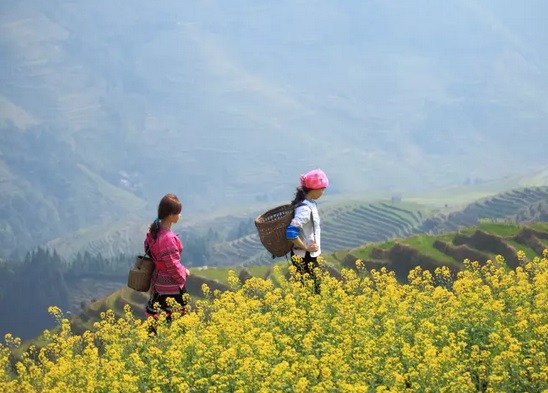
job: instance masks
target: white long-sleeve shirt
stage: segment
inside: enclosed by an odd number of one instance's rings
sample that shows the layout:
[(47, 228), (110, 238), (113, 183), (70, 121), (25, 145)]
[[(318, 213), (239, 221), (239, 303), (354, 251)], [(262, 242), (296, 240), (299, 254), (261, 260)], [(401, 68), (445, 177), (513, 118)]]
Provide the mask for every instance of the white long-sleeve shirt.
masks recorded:
[[(321, 239), (320, 218), (316, 202), (311, 200), (305, 199), (295, 210), (295, 215), (290, 225), (292, 225), (301, 229), (298, 236), (303, 242), (307, 246), (315, 242), (318, 246), (318, 250), (314, 252), (310, 252), (311, 257), (318, 257), (321, 253)], [(306, 251), (298, 248), (294, 245), (293, 249), (294, 253), (304, 258)]]

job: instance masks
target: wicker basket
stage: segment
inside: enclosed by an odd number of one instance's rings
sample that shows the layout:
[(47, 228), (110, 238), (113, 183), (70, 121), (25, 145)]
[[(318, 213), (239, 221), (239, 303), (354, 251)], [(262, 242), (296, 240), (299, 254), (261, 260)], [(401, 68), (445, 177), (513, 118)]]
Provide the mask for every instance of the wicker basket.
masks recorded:
[(135, 260), (135, 264), (130, 270), (128, 276), (128, 287), (140, 292), (147, 292), (150, 288), (152, 275), (154, 271), (155, 266), (153, 260), (146, 256), (137, 256)]
[(294, 215), (294, 211), (295, 207), (291, 204), (287, 204), (269, 210), (257, 217), (254, 222), (258, 230), (260, 240), (264, 247), (271, 253), (273, 257), (280, 257), (285, 255), (291, 251), (292, 246), (292, 242), (286, 238), (286, 228), (290, 223)]

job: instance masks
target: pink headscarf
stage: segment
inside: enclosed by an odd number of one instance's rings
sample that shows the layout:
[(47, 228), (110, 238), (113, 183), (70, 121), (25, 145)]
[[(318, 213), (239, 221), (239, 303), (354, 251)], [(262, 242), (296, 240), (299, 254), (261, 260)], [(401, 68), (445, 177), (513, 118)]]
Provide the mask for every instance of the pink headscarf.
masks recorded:
[(320, 169), (315, 169), (305, 174), (300, 176), (301, 186), (305, 187), (309, 189), (317, 189), (326, 188), (329, 183), (328, 179), (325, 173)]

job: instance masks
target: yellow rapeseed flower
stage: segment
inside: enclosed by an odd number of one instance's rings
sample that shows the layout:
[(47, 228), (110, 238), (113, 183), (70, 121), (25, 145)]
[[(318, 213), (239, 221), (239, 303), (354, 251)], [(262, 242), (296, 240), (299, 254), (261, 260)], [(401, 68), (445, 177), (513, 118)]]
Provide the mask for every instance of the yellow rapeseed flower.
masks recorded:
[[(389, 391), (393, 392), (432, 391), (446, 392), (505, 391), (542, 391), (548, 389), (548, 370), (546, 344), (548, 340), (548, 253), (510, 270), (498, 256), (492, 263), (465, 262), (465, 268), (453, 277), (449, 268), (440, 268), (433, 272), (418, 268), (410, 271), (408, 283), (399, 283), (392, 271), (381, 269), (362, 274), (358, 271), (343, 269), (340, 281), (321, 272), (322, 292), (316, 295), (307, 280), (303, 286), (292, 265), (288, 267), (289, 279), (285, 276), (286, 269), (275, 268), (275, 282), (254, 278), (241, 284), (233, 271), (229, 277), (233, 291), (219, 292), (197, 302), (196, 310), (182, 316), (176, 314), (168, 324), (164, 313), (157, 320), (140, 321), (127, 306), (120, 317), (110, 310), (103, 312), (92, 330), (79, 335), (73, 333), (69, 322), (58, 308), (50, 308), (59, 325), (55, 332), (46, 332), (42, 349), (35, 348), (14, 360), (13, 353), (21, 341), (8, 334), (0, 351), (0, 391), (97, 392), (273, 392), (283, 391), (316, 392), (335, 391), (354, 392)], [(210, 294), (209, 287), (203, 287), (204, 294)], [(157, 333), (148, 333), (153, 324)]]

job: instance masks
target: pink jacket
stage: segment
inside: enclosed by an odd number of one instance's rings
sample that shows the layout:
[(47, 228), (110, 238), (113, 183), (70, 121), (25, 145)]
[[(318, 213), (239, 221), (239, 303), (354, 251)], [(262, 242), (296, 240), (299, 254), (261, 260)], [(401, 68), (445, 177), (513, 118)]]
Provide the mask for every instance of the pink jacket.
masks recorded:
[(181, 289), (184, 287), (187, 277), (187, 273), (185, 268), (181, 263), (180, 259), (183, 246), (177, 235), (167, 228), (160, 227), (156, 240), (148, 232), (144, 244), (145, 252), (148, 244), (150, 248), (150, 255), (154, 260), (156, 269), (152, 277), (151, 292), (155, 291), (159, 293), (168, 295), (179, 294)]

